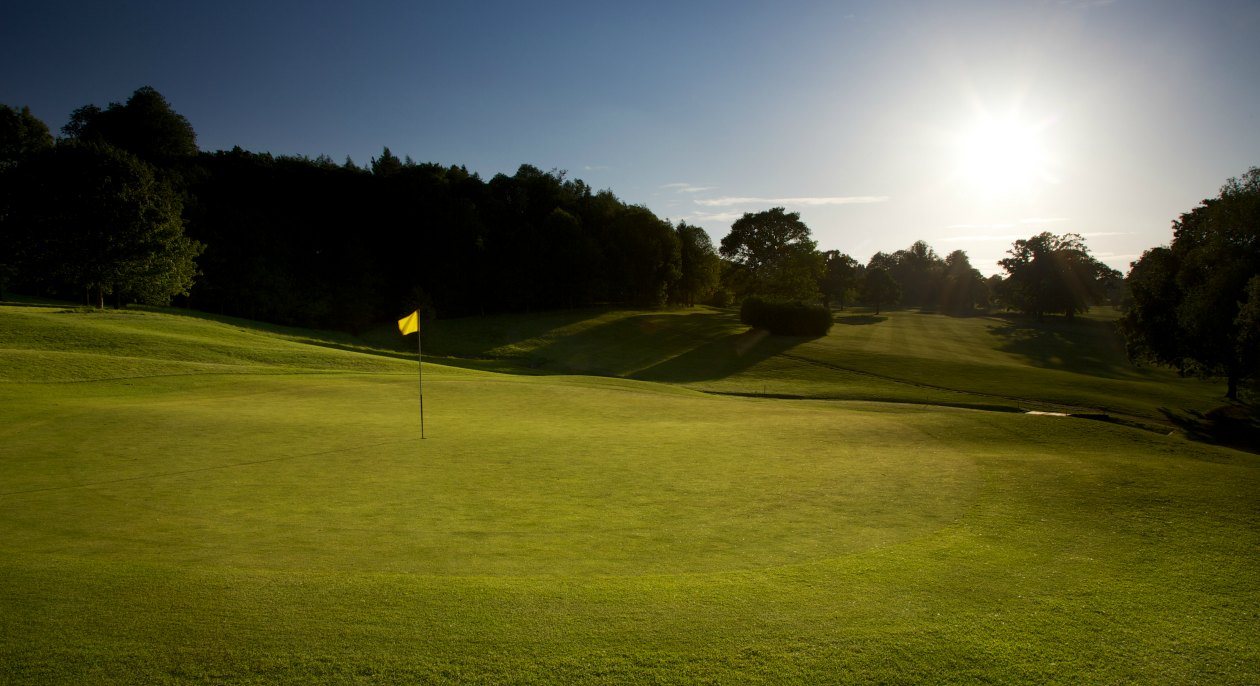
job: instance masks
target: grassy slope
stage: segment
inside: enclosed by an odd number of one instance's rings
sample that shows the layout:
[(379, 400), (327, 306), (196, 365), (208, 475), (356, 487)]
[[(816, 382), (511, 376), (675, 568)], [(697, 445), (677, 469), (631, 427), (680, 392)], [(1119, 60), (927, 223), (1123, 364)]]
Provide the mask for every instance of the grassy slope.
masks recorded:
[(669, 312), (586, 311), (535, 317), (520, 315), (433, 323), (431, 348), (437, 352), (508, 361), (532, 368), (623, 376), (721, 392), (821, 398), (939, 403), (952, 405), (1105, 411), (1155, 423), (1164, 421), (1164, 410), (1207, 409), (1220, 404), (1224, 384), (1179, 378), (1169, 370), (1132, 367), (1114, 330), (1115, 312), (1102, 309), (1072, 324), (1054, 320), (1040, 325), (1015, 317), (955, 317), (896, 311), (881, 315), (841, 314), (828, 336), (816, 339), (759, 336), (743, 327), (732, 312), (698, 308)]
[[(1260, 540), (1260, 462), (1254, 456), (1105, 424), (946, 408), (705, 396), (677, 386), (588, 377), (521, 377), (438, 366), (425, 368), (431, 439), (415, 441), (414, 367), (407, 362), (303, 344), (302, 337), (161, 314), (86, 314), (26, 308), (0, 308), (0, 672), (17, 682), (305, 681), (686, 682), (863, 680), (885, 682), (1244, 682), (1260, 680), (1260, 650), (1253, 639), (1260, 588), (1255, 556)], [(695, 356), (696, 343), (667, 343), (661, 321), (604, 314), (599, 326), (639, 328), (642, 356), (623, 344), (615, 361), (627, 375), (660, 366), (665, 348)], [(579, 330), (519, 348), (527, 356), (600, 348)], [(833, 355), (825, 338), (782, 351), (803, 357)], [(755, 385), (757, 363), (736, 372)], [(698, 339), (715, 324), (694, 320)], [(1050, 366), (1028, 374), (1067, 374)]]

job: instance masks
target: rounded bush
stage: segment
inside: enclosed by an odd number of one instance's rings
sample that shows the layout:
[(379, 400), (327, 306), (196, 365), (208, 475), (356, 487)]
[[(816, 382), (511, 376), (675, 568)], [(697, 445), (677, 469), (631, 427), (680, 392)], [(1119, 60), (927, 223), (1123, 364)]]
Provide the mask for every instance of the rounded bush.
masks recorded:
[(754, 328), (764, 329), (775, 335), (806, 336), (821, 336), (826, 334), (832, 325), (832, 318), (829, 310), (820, 305), (797, 302), (789, 302), (768, 300), (754, 296), (744, 300), (741, 307), (740, 316), (742, 322)]

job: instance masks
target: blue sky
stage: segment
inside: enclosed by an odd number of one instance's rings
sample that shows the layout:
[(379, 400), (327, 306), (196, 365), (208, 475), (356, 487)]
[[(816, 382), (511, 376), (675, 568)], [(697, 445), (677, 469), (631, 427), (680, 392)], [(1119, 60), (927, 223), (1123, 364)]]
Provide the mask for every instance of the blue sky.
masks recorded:
[(1025, 2), (420, 3), (416, 2), (25, 3), (5, 9), (0, 28), (0, 103), (29, 107), (56, 132), (77, 106), (123, 100), (138, 87), (151, 84), (194, 124), (202, 150), (232, 148), (367, 161), (384, 147), (417, 160), (466, 165), (486, 177), (526, 164), (559, 169), (671, 219), (701, 224), (717, 242), (741, 213), (782, 205), (801, 214), (823, 249), (842, 249), (860, 260), (925, 239), (942, 254), (961, 248), (988, 274), (1013, 240), (1044, 230), (1082, 233), (1097, 256), (1122, 270), (1145, 249), (1171, 240), (1170, 221), (1260, 159), (1260, 2), (1029, 1)]

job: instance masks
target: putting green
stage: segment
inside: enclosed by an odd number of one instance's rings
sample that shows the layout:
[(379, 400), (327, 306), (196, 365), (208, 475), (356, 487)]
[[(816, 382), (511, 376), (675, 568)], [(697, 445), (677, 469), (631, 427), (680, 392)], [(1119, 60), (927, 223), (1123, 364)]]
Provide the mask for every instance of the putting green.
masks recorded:
[[(512, 376), (426, 364), (427, 440), (419, 441), (414, 361), (309, 344), (305, 334), (152, 313), (85, 313), (0, 306), (0, 670), (0, 680), (21, 683), (952, 683), (1254, 683), (1260, 680), (1260, 646), (1253, 637), (1260, 596), (1260, 461), (1253, 455), (1104, 422), (910, 404), (936, 397), (910, 384), (898, 403), (721, 397), (670, 384), (576, 376)], [(828, 344), (839, 357), (841, 341), (784, 339), (747, 370), (761, 375)], [(802, 362), (786, 382), (853, 394), (847, 376)], [(1004, 359), (1008, 381), (1019, 397), (1035, 397), (1047, 374)], [(679, 338), (670, 363), (679, 369), (709, 357)], [(907, 321), (929, 339), (946, 335), (945, 318)], [(938, 345), (905, 369), (927, 374), (946, 350)], [(1089, 374), (1066, 370), (1055, 377), (1062, 390)], [(1164, 382), (1153, 375), (1134, 386), (1159, 390)], [(1183, 394), (1184, 385), (1169, 381), (1166, 398)]]
[[(920, 537), (957, 519), (977, 494), (976, 469), (968, 455), (945, 447), (910, 453), (892, 447), (920, 435), (927, 414), (851, 406), (841, 417), (829, 405), (715, 398), (630, 382), (589, 379), (518, 379), (475, 373), (440, 374), (433, 368), (428, 385), (428, 440), (418, 440), (415, 379), (405, 376), (205, 377), (189, 393), (183, 380), (157, 379), (44, 388), (38, 402), (25, 407), (29, 424), (8, 427), (5, 452), (11, 472), (0, 501), (0, 518), (16, 531), (41, 532), (25, 552), (245, 567), (398, 572), (449, 575), (633, 575), (744, 570), (830, 558)], [(2, 402), (29, 396), (29, 387), (6, 387)]]

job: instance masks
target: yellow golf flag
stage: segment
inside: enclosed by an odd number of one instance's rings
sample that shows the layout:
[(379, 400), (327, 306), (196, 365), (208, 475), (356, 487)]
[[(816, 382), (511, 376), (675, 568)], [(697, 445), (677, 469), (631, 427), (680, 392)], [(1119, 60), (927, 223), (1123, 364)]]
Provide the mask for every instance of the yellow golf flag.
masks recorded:
[(403, 319), (398, 320), (398, 327), (402, 335), (406, 335), (413, 332), (418, 332), (419, 328), (418, 311), (415, 311)]

